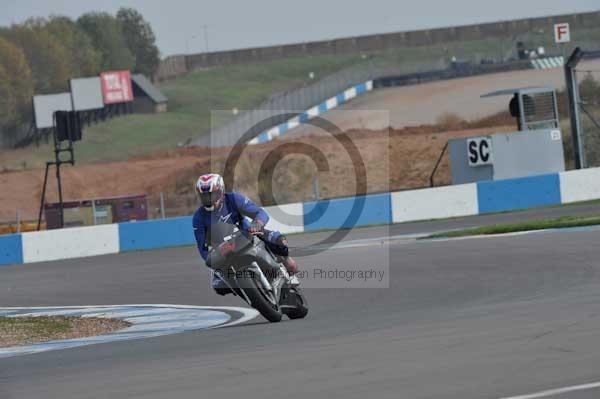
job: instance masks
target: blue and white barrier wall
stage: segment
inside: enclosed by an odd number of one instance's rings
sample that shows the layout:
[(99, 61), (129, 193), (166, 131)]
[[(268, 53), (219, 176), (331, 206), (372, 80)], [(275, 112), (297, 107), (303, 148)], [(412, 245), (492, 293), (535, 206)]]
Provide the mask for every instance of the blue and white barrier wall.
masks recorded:
[(249, 144), (256, 144), (268, 142), (277, 137), (284, 135), (294, 128), (299, 126), (304, 122), (335, 108), (366, 92), (373, 90), (373, 81), (368, 81), (349, 88), (343, 92), (335, 96), (328, 99), (322, 103), (311, 108), (291, 119), (262, 133), (249, 142)]
[(582, 170), (564, 172), (559, 174), (559, 180), (561, 203), (570, 203), (594, 200), (600, 198), (600, 168), (591, 168)]
[(399, 223), (419, 220), (438, 219), (474, 215), (478, 215), (478, 207), (477, 184), (466, 184), (460, 185), (440, 187), (391, 193), (392, 215), (392, 223)]
[(305, 203), (303, 205), (304, 232), (332, 229), (345, 228), (350, 228), (358, 226), (389, 224), (392, 220), (391, 199), (390, 193), (385, 193), (354, 197), (342, 198)]
[[(466, 216), (600, 199), (600, 168), (521, 178), (389, 193), (326, 200), (304, 203), (289, 204), (265, 208), (272, 218), (268, 227), (288, 234), (324, 230)], [(20, 264), (100, 255), (139, 250), (145, 250), (195, 244), (190, 217), (171, 218), (173, 219), (145, 221), (0, 236), (0, 265)]]
[(23, 264), (23, 253), (22, 238), (21, 234), (15, 234), (13, 235), (6, 235), (0, 236), (0, 265)]
[(106, 254), (117, 253), (120, 251), (119, 244), (119, 225), (112, 224), (90, 227), (82, 227), (26, 233), (22, 234), (23, 263), (31, 263), (64, 259), (87, 257)]

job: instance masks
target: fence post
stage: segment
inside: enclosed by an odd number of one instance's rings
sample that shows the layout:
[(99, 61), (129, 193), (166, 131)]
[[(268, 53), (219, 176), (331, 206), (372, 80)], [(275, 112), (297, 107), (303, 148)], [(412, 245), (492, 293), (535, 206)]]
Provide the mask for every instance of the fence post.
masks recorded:
[(313, 179), (313, 196), (316, 201), (320, 200), (320, 196), (319, 183), (318, 176), (315, 176)]
[(162, 192), (160, 192), (160, 202), (161, 218), (164, 219), (165, 219), (165, 210), (164, 197), (164, 193)]
[(16, 213), (17, 225), (17, 233), (18, 235), (21, 231), (21, 221), (20, 212), (18, 209)]
[(97, 223), (97, 219), (96, 208), (95, 200), (93, 199), (92, 199), (92, 203), (93, 221), (93, 222), (94, 227)]
[(583, 53), (578, 46), (565, 64), (565, 78), (568, 97), (573, 144), (575, 156), (575, 168), (580, 169), (585, 168), (585, 155), (579, 115), (579, 96), (575, 68), (579, 62), (583, 57)]

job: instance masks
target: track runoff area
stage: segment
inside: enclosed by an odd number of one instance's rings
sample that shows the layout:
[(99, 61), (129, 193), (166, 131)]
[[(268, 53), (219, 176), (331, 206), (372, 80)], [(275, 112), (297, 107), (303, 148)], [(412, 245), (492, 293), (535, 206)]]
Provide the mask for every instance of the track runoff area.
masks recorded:
[[(352, 230), (341, 243), (300, 260), (305, 270), (316, 265), (329, 270), (347, 270), (356, 264), (376, 269), (387, 262), (385, 284), (364, 288), (364, 281), (354, 281), (355, 286), (323, 287), (305, 289), (311, 309), (307, 319), (270, 324), (233, 296), (217, 297), (209, 287), (209, 273), (199, 260), (195, 248), (187, 247), (0, 268), (0, 299), (4, 314), (53, 312), (121, 317), (133, 322), (133, 331), (122, 330), (122, 339), (98, 337), (65, 349), (6, 354), (0, 360), (0, 397), (5, 398), (45, 398), (52, 397), (121, 398), (264, 397), (425, 398), (597, 398), (600, 393), (600, 348), (598, 344), (600, 292), (600, 231), (594, 229), (559, 231), (495, 237), (438, 241), (418, 240), (414, 237), (429, 232), (562, 215), (563, 208)], [(325, 233), (291, 236), (291, 246), (302, 247), (322, 240)], [(569, 214), (598, 212), (598, 205), (571, 207)]]

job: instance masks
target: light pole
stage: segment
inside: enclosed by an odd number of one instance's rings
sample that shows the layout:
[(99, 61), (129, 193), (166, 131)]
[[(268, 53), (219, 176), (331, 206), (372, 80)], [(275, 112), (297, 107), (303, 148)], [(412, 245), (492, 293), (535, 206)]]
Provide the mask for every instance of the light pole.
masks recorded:
[(206, 24), (202, 25), (204, 34), (205, 44), (205, 52), (208, 53), (209, 51), (208, 31), (208, 26), (209, 25)]
[(198, 37), (195, 35), (190, 36), (186, 37), (186, 54), (190, 54), (190, 40), (196, 39)]
[[(207, 53), (209, 52), (208, 28), (208, 27), (207, 23), (203, 25), (201, 25), (203, 32), (204, 40), (205, 44), (205, 48), (204, 52)], [(186, 54), (190, 54), (190, 41), (196, 39), (198, 39), (199, 35), (195, 34), (196, 35), (188, 36), (187, 35), (185, 43), (186, 47)]]

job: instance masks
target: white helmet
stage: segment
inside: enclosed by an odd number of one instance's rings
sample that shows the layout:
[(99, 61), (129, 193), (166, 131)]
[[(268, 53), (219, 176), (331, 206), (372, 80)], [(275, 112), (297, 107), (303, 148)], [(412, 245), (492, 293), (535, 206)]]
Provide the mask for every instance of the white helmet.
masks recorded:
[(225, 189), (223, 178), (217, 174), (207, 174), (199, 177), (196, 184), (195, 188), (203, 207), (208, 211), (219, 210), (223, 204)]

